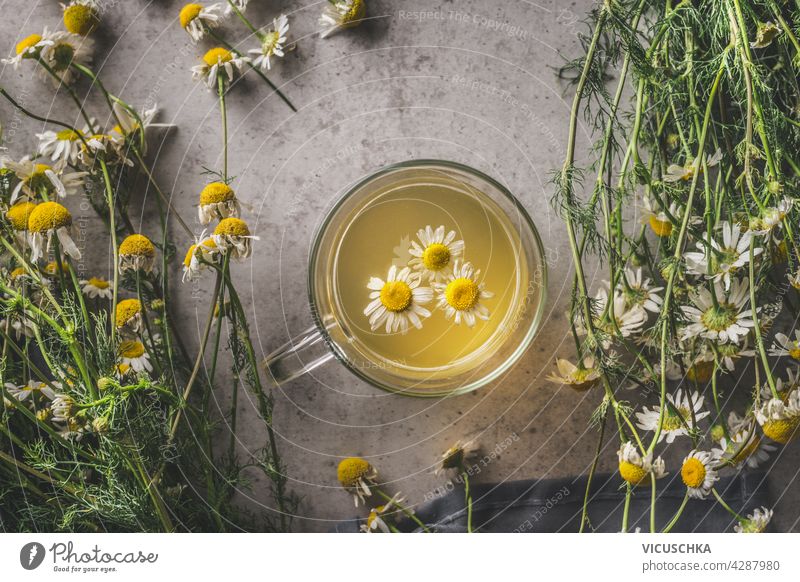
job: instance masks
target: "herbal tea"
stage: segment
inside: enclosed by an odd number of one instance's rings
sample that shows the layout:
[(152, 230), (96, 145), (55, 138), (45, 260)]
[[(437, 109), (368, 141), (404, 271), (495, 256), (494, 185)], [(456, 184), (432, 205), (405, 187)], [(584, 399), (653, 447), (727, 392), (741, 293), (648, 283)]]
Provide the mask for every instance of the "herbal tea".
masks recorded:
[(349, 217), (344, 217), (331, 270), (334, 317), (346, 331), (352, 344), (370, 363), (429, 377), (465, 372), (488, 359), (514, 330), (521, 309), (537, 307), (527, 304), (529, 276), (524, 248), (511, 221), (495, 202), (471, 186), (444, 175), (438, 176), (429, 172), (409, 176), (381, 186), (361, 206), (351, 209)]

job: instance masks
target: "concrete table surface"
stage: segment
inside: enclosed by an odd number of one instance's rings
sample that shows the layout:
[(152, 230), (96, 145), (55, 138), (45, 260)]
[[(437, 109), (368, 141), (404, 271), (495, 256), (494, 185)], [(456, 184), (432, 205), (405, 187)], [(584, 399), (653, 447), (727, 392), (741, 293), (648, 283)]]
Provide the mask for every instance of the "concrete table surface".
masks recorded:
[[(244, 216), (260, 237), (252, 260), (234, 268), (259, 350), (265, 355), (313, 323), (306, 297), (306, 265), (311, 236), (326, 207), (351, 183), (384, 165), (413, 158), (434, 158), (458, 161), (490, 174), (516, 194), (535, 221), (546, 246), (549, 278), (546, 319), (531, 349), (504, 378), (472, 394), (441, 400), (411, 399), (379, 392), (333, 361), (276, 390), (275, 423), (292, 490), (302, 498), (295, 530), (326, 531), (334, 522), (355, 515), (351, 498), (338, 488), (335, 469), (341, 456), (362, 455), (377, 467), (389, 491), (402, 491), (413, 504), (431, 497), (446, 480), (431, 473), (441, 453), (459, 438), (475, 434), (490, 458), (475, 479), (481, 482), (569, 476), (588, 471), (598, 436), (586, 424), (599, 396), (577, 394), (544, 381), (556, 358), (574, 355), (566, 323), (571, 267), (563, 224), (550, 207), (549, 173), (563, 162), (570, 94), (554, 74), (564, 58), (580, 55), (581, 22), (593, 2), (436, 0), (370, 0), (367, 23), (324, 40), (316, 34), (323, 1), (251, 0), (246, 14), (261, 25), (283, 12), (290, 16), (290, 37), (298, 47), (274, 65), (270, 76), (300, 109), (295, 115), (253, 74), (249, 74), (229, 93), (230, 165), (236, 191), (245, 204)], [(109, 89), (138, 106), (160, 106), (159, 122), (177, 125), (153, 157), (158, 181), (172, 193), (176, 208), (200, 234), (196, 198), (204, 183), (203, 166), (220, 167), (220, 125), (216, 96), (191, 79), (190, 70), (212, 41), (193, 46), (176, 21), (182, 2), (172, 0), (103, 1), (103, 25), (97, 36), (95, 65)], [(65, 95), (32, 76), (30, 65), (15, 71), (6, 65), (0, 74), (0, 83), (28, 108), (74, 122), (77, 114)], [(60, 28), (60, 10), (56, 1), (1, 0), (3, 51), (10, 53), (19, 39), (44, 27)], [(777, 500), (775, 526), (782, 531), (798, 529), (797, 476), (800, 458), (795, 445), (777, 455), (769, 486)], [(110, 251), (98, 219), (69, 201), (83, 229), (84, 273), (108, 276)], [(196, 346), (213, 283), (207, 279), (181, 286), (177, 297), (184, 330)], [(42, 125), (23, 118), (3, 101), (0, 110), (8, 152), (16, 157), (32, 150)], [(239, 446), (243, 458), (263, 445), (266, 439), (252, 397), (242, 392), (239, 402)], [(269, 493), (265, 480), (253, 472), (252, 488), (240, 492), (240, 503), (256, 511), (268, 511)], [(135, 200), (141, 232), (156, 234), (152, 196)], [(257, 45), (239, 22), (227, 21), (220, 31), (244, 49)], [(613, 471), (616, 461), (614, 435), (609, 435), (599, 469)], [(222, 377), (215, 391), (216, 402), (226, 411), (230, 384)], [(190, 239), (175, 227), (173, 238), (182, 254)], [(101, 102), (93, 98), (88, 105), (99, 120), (107, 119)], [(685, 452), (682, 443), (669, 468), (672, 473)], [(603, 277), (597, 264), (589, 274), (596, 285)], [(580, 127), (582, 153), (587, 150), (586, 128)]]

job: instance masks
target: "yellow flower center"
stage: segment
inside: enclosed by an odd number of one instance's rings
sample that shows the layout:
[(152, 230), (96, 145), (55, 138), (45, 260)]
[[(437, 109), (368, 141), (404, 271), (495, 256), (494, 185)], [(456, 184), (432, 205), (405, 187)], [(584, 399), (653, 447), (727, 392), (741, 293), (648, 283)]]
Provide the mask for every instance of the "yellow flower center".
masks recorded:
[(381, 302), (389, 311), (396, 312), (401, 312), (408, 308), (412, 300), (412, 291), (408, 284), (402, 281), (391, 281), (384, 284), (380, 292), (380, 298)]
[(233, 217), (229, 217), (220, 221), (214, 231), (214, 235), (241, 236), (249, 236), (250, 232), (246, 223), (241, 219)]
[(264, 35), (264, 38), (262, 44), (262, 53), (265, 55), (272, 55), (277, 45), (280, 38), (278, 31), (272, 30)]
[(109, 288), (110, 284), (109, 282), (100, 278), (92, 277), (88, 280), (88, 284), (98, 289), (105, 289)]
[(28, 231), (39, 233), (57, 229), (63, 227), (69, 227), (72, 223), (72, 217), (69, 211), (59, 203), (50, 201), (39, 204), (30, 211), (28, 221)]
[(598, 383), (598, 378), (587, 379), (590, 375), (594, 373), (594, 370), (585, 368), (582, 369), (578, 368), (571, 374), (569, 386), (578, 391), (586, 391), (590, 389)]
[[(59, 263), (55, 261), (51, 261), (43, 269), (46, 274), (50, 276), (56, 276), (59, 272)], [(68, 274), (70, 266), (62, 262), (61, 264), (60, 270), (62, 274)]]
[(132, 256), (151, 257), (155, 256), (155, 247), (151, 241), (146, 236), (139, 234), (132, 234), (125, 238), (119, 247), (119, 254), (125, 256)]
[(139, 341), (124, 341), (120, 343), (119, 351), (119, 355), (124, 358), (132, 359), (141, 357), (145, 352), (143, 343)]
[(619, 473), (624, 480), (632, 485), (638, 485), (647, 478), (648, 474), (642, 467), (627, 461), (621, 461), (619, 464)]
[(227, 184), (220, 182), (213, 182), (204, 187), (200, 195), (200, 205), (207, 205), (228, 201), (235, 198), (235, 193)]
[(712, 306), (702, 314), (701, 321), (707, 329), (718, 332), (726, 329), (737, 321), (737, 308), (734, 304), (720, 302), (718, 306)]
[(203, 57), (204, 62), (209, 68), (220, 63), (224, 63), (232, 60), (232, 52), (222, 47), (216, 47), (207, 51)]
[(438, 271), (446, 267), (450, 263), (451, 255), (449, 248), (445, 245), (440, 243), (432, 243), (423, 251), (422, 260), (425, 268), (432, 271)]
[(26, 270), (22, 267), (18, 267), (14, 269), (13, 269), (10, 274), (10, 279), (14, 280), (15, 279), (26, 274)]
[(99, 19), (97, 13), (91, 6), (83, 4), (73, 4), (65, 8), (63, 15), (63, 20), (65, 27), (69, 32), (83, 36), (87, 35), (92, 32), (99, 23)]
[(675, 414), (670, 410), (664, 415), (662, 426), (662, 430), (669, 431), (675, 431), (685, 427), (686, 419), (690, 418), (689, 411), (682, 407), (677, 409), (679, 414)]
[(142, 305), (138, 299), (126, 299), (119, 302), (116, 309), (115, 323), (117, 327), (122, 327), (129, 321), (135, 317), (136, 315), (141, 313)]
[(36, 203), (25, 201), (13, 205), (6, 213), (6, 217), (11, 224), (12, 228), (17, 231), (23, 231), (27, 230), (29, 217), (31, 213), (36, 206)]
[(42, 41), (42, 36), (39, 34), (31, 34), (19, 42), (16, 46), (16, 54), (20, 55), (37, 44)]
[(202, 5), (195, 3), (190, 3), (185, 5), (184, 5), (179, 14), (180, 25), (185, 29), (191, 21), (198, 17), (200, 13), (203, 9)]
[(190, 267), (195, 252), (198, 245), (192, 244), (189, 248), (185, 256), (183, 263), (186, 268)]
[(704, 384), (710, 381), (714, 370), (715, 365), (715, 361), (700, 361), (691, 366), (687, 371), (687, 378), (691, 381), (700, 384)]
[(355, 457), (343, 459), (339, 464), (337, 470), (337, 477), (342, 486), (347, 487), (358, 487), (360, 481), (373, 470), (371, 466), (365, 459)]
[(57, 139), (61, 141), (76, 141), (80, 138), (80, 134), (76, 131), (71, 129), (65, 129), (56, 133)]
[(49, 165), (38, 163), (35, 165), (33, 170), (26, 180), (30, 188), (37, 192), (42, 189), (49, 189), (52, 185), (49, 178), (47, 177), (46, 172), (52, 168)]
[(800, 424), (800, 416), (777, 420), (769, 420), (763, 424), (762, 428), (765, 435), (775, 441), (782, 444), (786, 444), (794, 440), (798, 435), (798, 427)]
[(656, 235), (660, 237), (667, 237), (671, 234), (673, 227), (672, 223), (667, 220), (663, 220), (654, 215), (649, 218), (649, 224), (651, 228)]
[(473, 308), (477, 304), (479, 297), (479, 287), (475, 282), (467, 278), (459, 278), (450, 282), (445, 289), (445, 297), (448, 304), (455, 309), (461, 311), (467, 311)]
[(687, 487), (694, 488), (698, 488), (702, 486), (705, 480), (706, 474), (706, 469), (704, 464), (698, 459), (690, 456), (684, 463), (681, 470), (681, 475), (684, 483)]
[(796, 360), (800, 360), (800, 344), (797, 343), (799, 342), (795, 342), (793, 347), (788, 350), (788, 352), (789, 356)]
[(341, 19), (342, 25), (347, 26), (354, 26), (364, 17), (366, 9), (363, 0), (354, 0), (348, 10), (342, 14)]

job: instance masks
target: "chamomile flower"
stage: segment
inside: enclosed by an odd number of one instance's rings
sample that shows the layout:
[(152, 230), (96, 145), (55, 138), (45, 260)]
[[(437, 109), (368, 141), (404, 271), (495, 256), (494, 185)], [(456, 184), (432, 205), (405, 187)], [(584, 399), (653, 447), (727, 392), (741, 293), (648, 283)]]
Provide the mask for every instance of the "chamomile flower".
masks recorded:
[(45, 27), (43, 34), (34, 33), (27, 36), (16, 44), (14, 57), (2, 59), (2, 64), (11, 64), (16, 71), (24, 59), (34, 59), (38, 57), (43, 47), (53, 42), (49, 39), (50, 34)]
[(773, 356), (788, 356), (795, 360), (800, 361), (800, 329), (796, 330), (794, 340), (782, 333), (777, 333), (775, 336), (775, 340), (769, 352)]
[(365, 0), (341, 0), (327, 4), (318, 22), (325, 28), (320, 35), (322, 38), (326, 38), (340, 30), (358, 25), (364, 17), (366, 12), (366, 5)]
[[(669, 165), (663, 178), (664, 182), (677, 182), (682, 181), (687, 182), (693, 179), (694, 175), (702, 173), (703, 169), (699, 159), (696, 159), (690, 163), (683, 166), (675, 164)], [(717, 165), (722, 158), (721, 150), (717, 150), (713, 155), (705, 160), (706, 166), (711, 167)]]
[(143, 328), (143, 311), (141, 302), (137, 299), (127, 299), (120, 301), (117, 305), (115, 315), (115, 324), (116, 328), (130, 335), (134, 335), (140, 333)]
[(373, 533), (377, 531), (384, 533), (390, 533), (390, 528), (384, 519), (384, 516), (401, 511), (400, 508), (405, 501), (399, 492), (394, 495), (383, 505), (377, 506), (370, 511), (365, 523), (360, 526), (360, 530), (365, 533)]
[(627, 285), (622, 284), (618, 287), (619, 291), (623, 294), (629, 307), (638, 305), (647, 311), (659, 314), (663, 300), (658, 294), (664, 288), (660, 286), (653, 286), (650, 278), (643, 277), (642, 268), (637, 266), (636, 270), (627, 267), (624, 272), (625, 282)]
[(54, 194), (62, 198), (77, 192), (83, 184), (83, 178), (89, 173), (85, 172), (63, 172), (61, 165), (52, 166), (33, 161), (30, 157), (26, 156), (17, 162), (6, 158), (2, 161), (6, 167), (13, 171), (19, 181), (12, 192), (11, 199), (12, 204), (21, 196), (31, 199), (35, 199), (43, 192), (49, 195)]
[(249, 50), (248, 53), (253, 56), (252, 66), (259, 67), (263, 70), (271, 70), (271, 56), (282, 57), (285, 55), (284, 49), (287, 39), (287, 33), (289, 28), (288, 17), (281, 14), (278, 18), (274, 19), (272, 29), (266, 31), (262, 31), (261, 38), (261, 47)]
[(661, 415), (661, 407), (657, 405), (650, 409), (644, 405), (643, 412), (636, 412), (637, 427), (643, 430), (656, 431), (661, 420), (661, 429), (658, 443), (665, 439), (667, 443), (672, 443), (677, 436), (688, 435), (688, 430), (696, 428), (696, 422), (708, 416), (710, 412), (703, 410), (704, 397), (697, 392), (692, 393), (678, 388), (674, 396), (668, 393), (666, 397), (669, 404), (664, 411), (662, 420)]
[(154, 266), (156, 254), (156, 250), (153, 244), (146, 236), (139, 234), (132, 234), (125, 238), (119, 246), (118, 250), (119, 258), (119, 269), (121, 273), (142, 271), (148, 273), (152, 272)]
[(406, 333), (411, 325), (418, 329), (422, 328), (422, 320), (430, 316), (431, 312), (423, 306), (433, 300), (433, 290), (429, 287), (420, 287), (420, 278), (412, 276), (410, 267), (399, 269), (393, 265), (389, 269), (386, 281), (377, 277), (371, 277), (367, 285), (370, 302), (364, 310), (364, 315), (368, 317), (372, 332), (384, 325), (386, 333)]
[(798, 427), (800, 427), (800, 387), (792, 389), (785, 398), (772, 398), (764, 402), (755, 411), (756, 418), (766, 436), (771, 439), (781, 444), (786, 444), (798, 437)]
[(241, 70), (245, 63), (249, 62), (249, 58), (242, 56), (222, 47), (216, 47), (207, 51), (202, 58), (202, 64), (192, 67), (193, 76), (195, 80), (203, 80), (210, 89), (216, 87), (218, 75), (226, 75), (228, 83), (233, 80), (235, 72)]
[(248, 4), (249, 0), (229, 0), (225, 5), (225, 14), (229, 15), (237, 11), (244, 12)]
[(52, 421), (60, 423), (65, 423), (74, 416), (77, 411), (76, 403), (72, 397), (66, 394), (60, 393), (55, 393), (50, 407), (52, 414)]
[(95, 0), (74, 0), (67, 5), (61, 4), (63, 11), (63, 22), (66, 29), (71, 33), (83, 36), (87, 35), (94, 31), (99, 24), (100, 20)]
[(778, 26), (771, 22), (765, 22), (759, 24), (756, 31), (756, 35), (755, 40), (751, 41), (750, 46), (757, 49), (764, 48), (770, 45), (775, 38), (781, 34), (781, 30)]
[(36, 206), (36, 203), (29, 201), (21, 201), (14, 204), (6, 211), (5, 216), (15, 234), (15, 237), (19, 243), (27, 243), (27, 239), (28, 221), (31, 213)]
[(222, 182), (212, 182), (204, 187), (200, 194), (199, 200), (198, 213), (200, 222), (205, 225), (216, 219), (222, 219), (230, 217), (239, 217), (240, 213), (240, 206), (233, 190), (230, 186)]
[(113, 127), (109, 133), (112, 139), (116, 141), (123, 141), (128, 136), (140, 130), (146, 132), (158, 112), (158, 107), (155, 105), (136, 114), (127, 107), (118, 102), (114, 102), (113, 107), (114, 116), (118, 123)]
[(179, 13), (179, 21), (182, 28), (190, 35), (193, 40), (198, 41), (202, 39), (208, 29), (217, 27), (223, 17), (219, 14), (222, 5), (216, 3), (205, 6), (199, 3), (187, 3), (181, 9)]
[(72, 216), (68, 210), (59, 203), (48, 201), (37, 205), (30, 213), (28, 221), (29, 244), (31, 248), (31, 260), (35, 261), (42, 257), (50, 247), (55, 235), (63, 251), (75, 260), (80, 260), (81, 253), (71, 236), (72, 226)]
[(463, 255), (465, 245), (463, 240), (455, 240), (456, 233), (453, 229), (445, 234), (445, 227), (441, 225), (435, 229), (428, 225), (424, 229), (420, 229), (417, 233), (418, 241), (412, 241), (409, 253), (412, 257), (408, 265), (416, 272), (434, 282), (441, 283), (447, 280), (455, 261)]
[(354, 503), (357, 508), (360, 501), (364, 502), (365, 498), (372, 495), (370, 486), (375, 485), (378, 474), (377, 470), (365, 459), (358, 457), (350, 457), (342, 460), (337, 467), (337, 478), (342, 487), (352, 494), (354, 498)]
[(673, 202), (668, 207), (668, 213), (661, 209), (653, 207), (653, 203), (649, 197), (644, 197), (642, 214), (639, 220), (644, 224), (648, 225), (655, 234), (659, 237), (668, 237), (672, 234), (673, 226), (672, 219), (677, 217), (679, 210), (677, 204)]
[(723, 435), (719, 440), (719, 447), (711, 450), (718, 463), (735, 467), (745, 466), (754, 469), (769, 459), (770, 454), (776, 450), (775, 446), (769, 443), (756, 432), (755, 425), (755, 419), (751, 416), (741, 417), (733, 410), (729, 415), (728, 419), (729, 437)]
[(35, 135), (39, 140), (38, 151), (42, 156), (49, 157), (53, 162), (68, 163), (75, 165), (78, 160), (82, 144), (81, 140), (82, 136), (90, 131), (85, 129), (83, 134), (79, 130), (69, 129), (63, 129), (58, 131), (47, 131)]
[(42, 382), (34, 380), (30, 380), (25, 384), (21, 385), (17, 385), (10, 383), (6, 383), (5, 386), (9, 393), (20, 402), (22, 402), (36, 395), (40, 395), (50, 400), (55, 399), (55, 393), (52, 388)]
[[(724, 221), (721, 226), (722, 232), (722, 244), (714, 239), (698, 242), (697, 247), (701, 252), (690, 252), (684, 253), (688, 272), (697, 275), (704, 275), (715, 281), (723, 281), (726, 290), (730, 289), (731, 275), (750, 262), (750, 245), (753, 235), (752, 231), (741, 232), (739, 225)], [(763, 248), (756, 246), (753, 250), (753, 256), (758, 256), (763, 252)]]
[(665, 464), (662, 458), (658, 456), (654, 461), (650, 452), (643, 457), (632, 442), (627, 441), (620, 448), (618, 452), (618, 458), (619, 462), (618, 469), (621, 477), (628, 483), (633, 486), (637, 486), (648, 480), (651, 474), (657, 479), (665, 476)]
[[(638, 304), (630, 305), (624, 294), (615, 291), (612, 305), (613, 315), (610, 310), (608, 315), (613, 316), (614, 321), (600, 320), (595, 322), (596, 327), (611, 335), (620, 334), (624, 337), (628, 337), (641, 331), (647, 320), (647, 313), (642, 305)], [(609, 299), (607, 290), (601, 287), (595, 297), (597, 312), (601, 314), (606, 311)]]
[(741, 521), (733, 528), (738, 533), (763, 533), (768, 525), (773, 515), (773, 511), (764, 507), (754, 509), (753, 513), (748, 515), (746, 520)]
[(438, 475), (451, 470), (458, 471), (462, 471), (468, 468), (474, 459), (480, 449), (478, 442), (474, 439), (469, 439), (465, 440), (459, 440), (452, 446), (443, 453), (434, 474)]
[(493, 297), (494, 293), (485, 290), (483, 282), (479, 283), (480, 270), (476, 271), (470, 262), (461, 262), (456, 259), (452, 272), (448, 276), (445, 283), (434, 283), (433, 287), (437, 294), (437, 306), (443, 308), (447, 319), (453, 319), (458, 326), (463, 322), (469, 327), (473, 327), (477, 319), (488, 320), (490, 314), (488, 309), (482, 302)]
[(136, 373), (147, 372), (151, 372), (153, 368), (149, 360), (149, 357), (142, 342), (138, 340), (125, 340), (120, 343), (118, 350), (119, 357), (121, 362), (130, 366)]
[(749, 347), (748, 337), (745, 337), (741, 344), (730, 344), (732, 343), (717, 344), (717, 350), (722, 362), (723, 366), (730, 372), (734, 371), (735, 367), (735, 362), (743, 357), (752, 357), (756, 355), (755, 350)]
[(252, 251), (252, 241), (260, 238), (251, 234), (249, 228), (245, 221), (235, 217), (228, 217), (219, 222), (214, 231), (212, 237), (218, 248), (224, 253), (230, 252), (235, 259), (240, 260), (248, 259)]
[(689, 323), (683, 330), (682, 340), (698, 337), (737, 344), (745, 338), (754, 326), (751, 309), (745, 309), (749, 301), (749, 281), (747, 277), (742, 280), (732, 279), (730, 288), (727, 292), (720, 281), (713, 282), (715, 292), (717, 300), (716, 305), (709, 290), (701, 287), (691, 298), (693, 305), (682, 306), (682, 310)]
[[(52, 43), (43, 45), (40, 55), (41, 58), (55, 74), (55, 78), (50, 77), (56, 87), (61, 83), (69, 84), (74, 76), (73, 64), (87, 65), (91, 63), (94, 41), (85, 37), (65, 31), (58, 31), (51, 34), (48, 39)], [(42, 74), (49, 77), (49, 73), (42, 68)]]
[(577, 366), (565, 359), (556, 359), (558, 374), (551, 373), (546, 379), (551, 382), (572, 388), (577, 391), (582, 392), (586, 391), (597, 385), (601, 375), (600, 370), (594, 367), (594, 359), (591, 357), (586, 357)]
[(711, 492), (712, 488), (719, 478), (716, 471), (713, 466), (714, 458), (711, 452), (693, 450), (687, 456), (682, 463), (681, 474), (682, 479), (687, 488), (687, 493), (690, 498), (705, 499)]
[(110, 282), (102, 278), (96, 277), (90, 277), (89, 279), (85, 279), (80, 281), (83, 294), (92, 299), (98, 298), (111, 299), (113, 294)]
[(792, 199), (785, 197), (775, 206), (764, 209), (761, 215), (753, 220), (751, 224), (751, 230), (768, 238), (772, 236), (773, 230), (780, 227), (784, 219), (792, 209), (794, 201)]
[(213, 238), (202, 236), (193, 244), (189, 248), (184, 258), (183, 267), (183, 281), (190, 280), (197, 276), (200, 272), (206, 268), (207, 264), (216, 262), (220, 252)]

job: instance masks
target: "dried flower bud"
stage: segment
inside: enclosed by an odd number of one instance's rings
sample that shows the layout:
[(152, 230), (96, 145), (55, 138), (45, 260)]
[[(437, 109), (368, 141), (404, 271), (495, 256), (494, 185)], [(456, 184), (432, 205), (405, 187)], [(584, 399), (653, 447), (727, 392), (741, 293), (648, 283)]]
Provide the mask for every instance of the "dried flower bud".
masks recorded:
[(102, 377), (97, 380), (97, 386), (98, 390), (103, 391), (109, 390), (117, 385), (117, 382), (113, 378), (107, 377)]
[(94, 433), (100, 434), (104, 434), (108, 432), (110, 426), (110, 422), (108, 417), (103, 417), (95, 418), (92, 422), (92, 429)]

